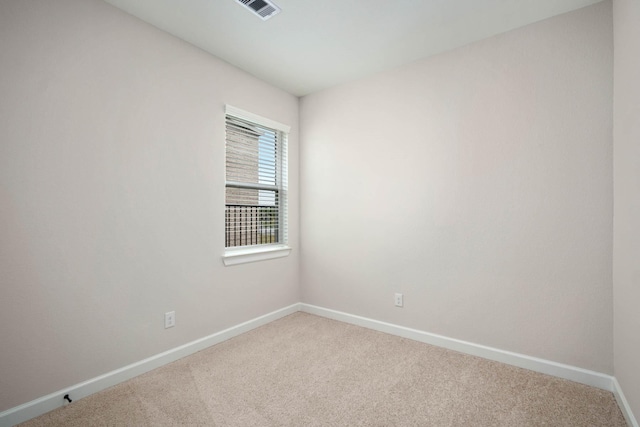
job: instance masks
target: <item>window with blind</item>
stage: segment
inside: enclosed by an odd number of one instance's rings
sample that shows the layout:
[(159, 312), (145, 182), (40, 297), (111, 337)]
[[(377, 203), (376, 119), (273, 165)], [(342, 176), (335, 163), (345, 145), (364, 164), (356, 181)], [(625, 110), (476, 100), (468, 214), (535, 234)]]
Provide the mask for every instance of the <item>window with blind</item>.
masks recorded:
[(226, 178), (225, 201), (225, 248), (228, 250), (254, 248), (269, 248), (286, 245), (287, 239), (287, 145), (287, 135), (288, 127), (264, 118), (228, 106), (226, 110)]

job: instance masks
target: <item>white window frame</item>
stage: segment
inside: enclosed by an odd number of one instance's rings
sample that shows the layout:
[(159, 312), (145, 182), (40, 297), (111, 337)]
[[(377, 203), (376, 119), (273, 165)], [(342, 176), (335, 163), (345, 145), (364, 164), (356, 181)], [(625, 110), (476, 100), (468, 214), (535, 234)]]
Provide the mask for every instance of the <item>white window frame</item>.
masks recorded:
[[(288, 245), (288, 232), (287, 209), (288, 205), (287, 182), (288, 165), (287, 152), (287, 137), (290, 131), (290, 126), (278, 122), (226, 104), (225, 109), (225, 124), (227, 115), (253, 123), (257, 125), (273, 129), (281, 132), (283, 137), (281, 142), (282, 148), (281, 162), (280, 169), (281, 173), (279, 214), (281, 223), (280, 225), (282, 236), (279, 243), (272, 244), (225, 248), (223, 257), (222, 257), (224, 265), (228, 266), (271, 259), (279, 258), (288, 256), (292, 249)], [(226, 178), (226, 166), (225, 168), (225, 180)], [(225, 181), (225, 192), (226, 190), (226, 179)]]

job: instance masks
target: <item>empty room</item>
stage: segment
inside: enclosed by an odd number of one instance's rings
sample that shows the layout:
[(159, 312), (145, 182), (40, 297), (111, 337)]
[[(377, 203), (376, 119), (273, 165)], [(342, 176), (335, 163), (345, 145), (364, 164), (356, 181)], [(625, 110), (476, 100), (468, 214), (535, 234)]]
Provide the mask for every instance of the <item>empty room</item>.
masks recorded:
[(0, 9), (0, 426), (117, 425), (305, 426), (309, 425), (522, 426), (638, 426), (640, 403), (640, 0), (183, 0), (1, 0)]

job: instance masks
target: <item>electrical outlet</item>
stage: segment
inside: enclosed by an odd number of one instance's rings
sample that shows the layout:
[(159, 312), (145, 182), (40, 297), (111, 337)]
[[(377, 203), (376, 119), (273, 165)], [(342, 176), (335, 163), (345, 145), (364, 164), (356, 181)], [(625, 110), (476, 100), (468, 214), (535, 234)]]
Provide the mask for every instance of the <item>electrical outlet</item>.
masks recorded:
[(176, 322), (175, 311), (173, 311), (165, 313), (165, 329), (169, 328), (174, 327)]
[(395, 297), (394, 299), (396, 308), (397, 307), (403, 307), (403, 294), (401, 293), (395, 293)]

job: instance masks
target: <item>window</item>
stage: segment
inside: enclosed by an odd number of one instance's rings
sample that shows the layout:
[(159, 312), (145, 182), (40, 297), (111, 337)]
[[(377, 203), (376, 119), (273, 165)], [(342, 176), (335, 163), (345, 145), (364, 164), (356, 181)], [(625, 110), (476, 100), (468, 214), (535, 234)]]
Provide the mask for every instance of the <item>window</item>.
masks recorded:
[(287, 136), (289, 127), (227, 105), (226, 112), (226, 160), (225, 169), (226, 177), (225, 200), (225, 255), (224, 260), (226, 265), (278, 257), (288, 255), (290, 248), (286, 247), (287, 241)]

